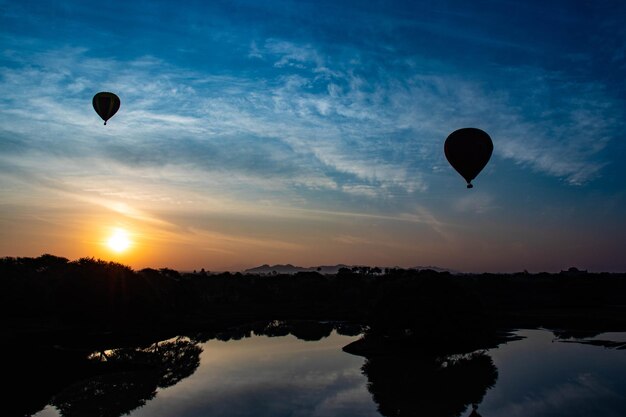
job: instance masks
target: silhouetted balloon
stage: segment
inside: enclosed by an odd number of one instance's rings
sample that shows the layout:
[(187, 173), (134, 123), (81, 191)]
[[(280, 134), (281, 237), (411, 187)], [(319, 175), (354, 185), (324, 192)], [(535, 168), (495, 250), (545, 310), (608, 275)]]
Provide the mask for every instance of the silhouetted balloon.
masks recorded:
[(485, 167), (489, 160), (493, 151), (493, 144), (489, 135), (485, 132), (479, 129), (473, 128), (462, 128), (451, 133), (446, 140), (444, 146), (445, 155), (447, 159), (452, 166), (468, 183), (467, 188), (473, 188), (471, 182), (481, 171)]
[(94, 96), (92, 101), (94, 109), (98, 114), (104, 121), (104, 125), (106, 125), (106, 122), (117, 112), (120, 107), (120, 100), (118, 96), (113, 93), (109, 92), (99, 92)]

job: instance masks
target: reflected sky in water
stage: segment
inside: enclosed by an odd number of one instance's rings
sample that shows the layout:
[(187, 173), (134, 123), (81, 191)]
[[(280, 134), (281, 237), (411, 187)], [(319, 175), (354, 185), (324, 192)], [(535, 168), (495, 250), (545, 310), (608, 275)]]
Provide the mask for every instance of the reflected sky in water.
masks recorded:
[[(158, 391), (156, 398), (129, 415), (135, 417), (154, 417), (177, 416), (185, 417), (210, 416), (329, 416), (345, 415), (379, 416), (375, 404), (366, 388), (367, 378), (360, 373), (364, 358), (345, 353), (340, 349), (357, 338), (342, 336), (334, 332), (328, 337), (316, 342), (302, 341), (291, 335), (283, 337), (258, 336), (225, 342), (212, 340), (202, 345), (201, 366), (194, 374), (172, 387)], [(54, 409), (49, 407), (36, 416), (58, 416)]]
[[(379, 416), (376, 405), (367, 389), (367, 379), (361, 371), (365, 358), (345, 353), (340, 349), (356, 337), (342, 336), (333, 331), (330, 337), (314, 342), (300, 341), (293, 336), (277, 337), (258, 336), (225, 342), (212, 340), (202, 345), (201, 365), (195, 373), (172, 387), (159, 390), (155, 399), (129, 414), (134, 417), (267, 416)], [(482, 417), (551, 416), (626, 416), (626, 351), (557, 341), (551, 332), (538, 330), (523, 330), (518, 333), (526, 338), (488, 351), (498, 369), (496, 386), (488, 391), (478, 409)], [(600, 335), (594, 339), (625, 340), (626, 332)], [(55, 409), (48, 407), (36, 417), (59, 416)], [(471, 411), (469, 406), (461, 415), (466, 417)]]
[[(499, 370), (499, 377), (495, 387), (488, 392), (479, 408), (480, 413), (483, 417), (550, 416), (626, 416), (626, 351), (572, 343), (564, 343), (555, 340), (551, 332), (536, 330), (523, 330), (518, 333), (527, 339), (503, 345), (488, 352)], [(607, 333), (593, 339), (625, 340), (626, 333)]]
[(131, 415), (136, 416), (276, 416), (332, 416), (350, 414), (366, 416), (377, 416), (376, 407), (366, 389), (366, 379), (359, 371), (364, 359), (343, 352), (341, 348), (356, 338), (337, 335), (334, 331), (331, 336), (318, 342), (308, 342), (297, 339), (293, 336), (277, 337), (255, 336), (237, 341), (222, 342), (213, 340), (203, 344), (202, 365), (195, 374), (171, 389), (159, 393), (156, 400)]

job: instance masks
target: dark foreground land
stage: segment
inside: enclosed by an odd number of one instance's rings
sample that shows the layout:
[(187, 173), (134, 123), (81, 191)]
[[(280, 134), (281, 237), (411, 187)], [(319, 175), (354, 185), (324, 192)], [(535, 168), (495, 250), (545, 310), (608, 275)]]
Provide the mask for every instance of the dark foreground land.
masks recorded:
[(337, 275), (322, 275), (314, 272), (280, 275), (182, 273), (169, 269), (135, 271), (121, 264), (86, 258), (71, 262), (64, 258), (46, 255), (37, 258), (0, 258), (0, 306), (5, 340), (16, 341), (33, 337), (53, 343), (67, 342), (87, 343), (101, 339), (139, 339), (179, 334), (200, 329), (219, 329), (225, 326), (259, 320), (334, 320), (358, 322), (389, 336), (403, 338), (436, 336), (445, 343), (446, 335), (453, 335), (454, 340), (503, 328), (543, 327), (581, 335), (611, 330), (626, 330), (626, 274), (581, 272), (573, 269), (556, 274), (473, 274), (455, 275), (445, 272), (393, 269), (381, 271), (365, 268), (354, 270), (342, 269)]
[[(323, 275), (313, 272), (284, 275), (181, 273), (168, 269), (134, 271), (123, 265), (91, 259), (73, 261), (49, 255), (36, 258), (0, 258), (0, 305), (3, 328), (2, 359), (6, 378), (10, 381), (8, 415), (29, 415), (52, 403), (65, 415), (122, 415), (154, 397), (157, 387), (167, 387), (192, 374), (199, 365), (200, 342), (214, 338), (225, 339), (245, 337), (252, 332), (274, 336), (290, 334), (306, 340), (318, 340), (334, 330), (346, 335), (364, 335), (343, 350), (368, 358), (362, 370), (368, 377), (371, 391), (382, 415), (410, 415), (413, 405), (403, 393), (403, 378), (396, 372), (432, 373), (425, 387), (450, 386), (450, 380), (462, 381), (463, 375), (482, 375), (484, 380), (475, 391), (459, 388), (459, 402), (449, 410), (435, 412), (439, 415), (458, 415), (469, 403), (477, 403), (498, 375), (489, 358), (475, 352), (511, 340), (509, 329), (545, 327), (560, 337), (588, 337), (607, 331), (626, 331), (626, 274), (585, 273), (573, 269), (559, 274), (540, 273), (457, 275), (429, 270), (341, 269), (337, 275)], [(109, 407), (104, 414), (98, 400)], [(78, 386), (75, 381), (90, 381)], [(28, 400), (20, 399), (27, 392)]]

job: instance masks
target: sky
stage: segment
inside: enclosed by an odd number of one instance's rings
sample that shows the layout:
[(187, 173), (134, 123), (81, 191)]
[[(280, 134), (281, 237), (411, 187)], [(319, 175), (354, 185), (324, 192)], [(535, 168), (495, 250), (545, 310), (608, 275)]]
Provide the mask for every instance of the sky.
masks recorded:
[[(430, 265), (470, 272), (559, 271), (572, 266), (593, 271), (626, 271), (626, 204), (624, 127), (626, 118), (626, 3), (619, 1), (286, 1), (0, 1), (0, 256), (37, 256), (48, 253), (73, 259), (94, 257), (140, 267), (237, 271), (262, 264), (289, 263), (302, 266), (348, 264), (409, 267)], [(445, 158), (442, 145), (450, 132), (463, 127), (483, 128), (492, 138), (495, 152), (470, 189)], [(90, 102), (98, 91), (112, 91), (121, 98), (121, 108), (105, 127)], [(130, 248), (117, 254), (107, 244), (110, 235), (127, 234)]]

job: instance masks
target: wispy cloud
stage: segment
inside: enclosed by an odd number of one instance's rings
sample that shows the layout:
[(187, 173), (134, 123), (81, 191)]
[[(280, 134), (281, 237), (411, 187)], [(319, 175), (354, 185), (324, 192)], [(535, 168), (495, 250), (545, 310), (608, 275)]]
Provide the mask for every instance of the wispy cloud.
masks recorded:
[[(281, 70), (277, 75), (260, 80), (245, 76), (214, 76), (180, 68), (149, 56), (128, 62), (89, 57), (85, 48), (71, 48), (26, 56), (12, 52), (4, 58), (22, 66), (2, 68), (4, 146), (12, 150), (48, 152), (81, 158), (88, 152), (131, 167), (175, 165), (211, 172), (227, 170), (241, 178), (266, 178), (268, 187), (277, 180), (290, 187), (329, 187), (353, 195), (388, 198), (388, 189), (398, 187), (408, 193), (427, 191), (429, 173), (441, 163), (441, 142), (452, 129), (468, 125), (479, 125), (491, 133), (496, 143), (495, 154), (579, 186), (600, 175), (606, 162), (597, 158), (621, 123), (615, 105), (598, 84), (574, 84), (559, 74), (551, 74), (536, 68), (515, 71), (509, 91), (487, 89), (486, 83), (461, 78), (453, 69), (440, 63), (438, 75), (416, 73), (407, 78), (396, 78), (393, 67), (381, 70), (375, 77), (364, 78), (351, 61), (341, 62), (330, 68), (330, 59), (309, 44), (301, 45), (272, 38), (254, 52)], [(97, 118), (90, 108), (90, 95), (97, 89), (117, 90), (123, 99), (122, 109), (107, 129), (96, 130)], [(520, 97), (532, 84), (534, 98)]]
[(456, 201), (455, 206), (456, 209), (461, 212), (471, 212), (477, 214), (483, 214), (495, 209), (494, 200), (493, 196), (483, 192), (477, 192), (460, 198)]

